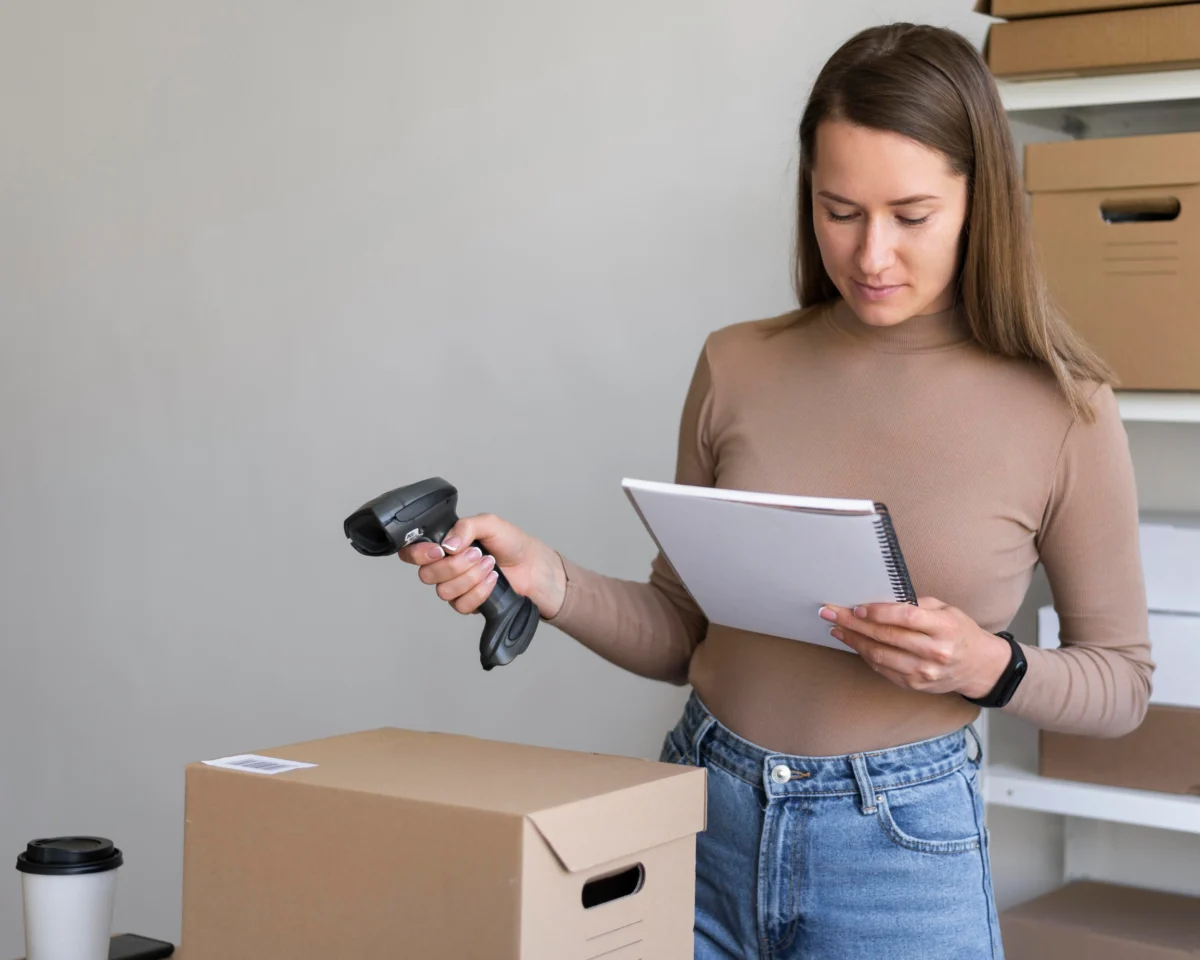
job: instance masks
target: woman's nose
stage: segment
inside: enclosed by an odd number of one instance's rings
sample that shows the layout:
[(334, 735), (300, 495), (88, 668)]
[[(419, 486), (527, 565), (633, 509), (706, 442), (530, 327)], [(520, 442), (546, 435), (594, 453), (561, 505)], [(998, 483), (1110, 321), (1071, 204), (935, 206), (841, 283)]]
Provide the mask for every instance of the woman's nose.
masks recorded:
[(866, 279), (878, 277), (895, 263), (895, 252), (894, 243), (886, 224), (872, 220), (867, 222), (858, 252), (858, 268)]

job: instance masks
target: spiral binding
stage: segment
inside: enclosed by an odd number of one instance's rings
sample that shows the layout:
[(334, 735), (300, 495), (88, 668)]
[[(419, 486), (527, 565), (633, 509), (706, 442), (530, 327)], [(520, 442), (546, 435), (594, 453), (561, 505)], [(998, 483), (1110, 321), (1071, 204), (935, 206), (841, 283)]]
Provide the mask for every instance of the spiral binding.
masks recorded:
[(876, 531), (894, 593), (898, 602), (917, 603), (917, 599), (890, 515), (885, 505), (876, 502), (875, 506), (878, 514), (875, 523)]

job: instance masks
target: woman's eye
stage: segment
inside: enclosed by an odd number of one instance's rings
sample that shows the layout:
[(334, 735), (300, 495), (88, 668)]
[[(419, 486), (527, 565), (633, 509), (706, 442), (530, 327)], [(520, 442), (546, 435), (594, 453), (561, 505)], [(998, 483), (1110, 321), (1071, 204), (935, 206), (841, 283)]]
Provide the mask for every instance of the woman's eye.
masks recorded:
[[(858, 218), (857, 212), (846, 214), (838, 214), (832, 210), (826, 209), (826, 216), (828, 220), (838, 223), (848, 223)], [(904, 226), (918, 226), (928, 221), (931, 215), (927, 215), (920, 218), (910, 218), (897, 216), (897, 220)]]

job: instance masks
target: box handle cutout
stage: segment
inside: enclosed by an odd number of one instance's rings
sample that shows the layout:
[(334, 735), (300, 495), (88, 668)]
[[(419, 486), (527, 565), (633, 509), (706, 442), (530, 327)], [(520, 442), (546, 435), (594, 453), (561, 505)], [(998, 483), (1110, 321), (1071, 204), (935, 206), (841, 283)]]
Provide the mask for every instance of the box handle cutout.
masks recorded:
[(1100, 212), (1104, 221), (1111, 224), (1171, 221), (1177, 218), (1181, 209), (1180, 201), (1174, 197), (1158, 198), (1122, 199), (1101, 201)]
[(585, 883), (582, 892), (582, 903), (584, 908), (588, 909), (638, 893), (644, 884), (645, 874), (644, 866), (640, 863), (618, 872), (594, 878)]

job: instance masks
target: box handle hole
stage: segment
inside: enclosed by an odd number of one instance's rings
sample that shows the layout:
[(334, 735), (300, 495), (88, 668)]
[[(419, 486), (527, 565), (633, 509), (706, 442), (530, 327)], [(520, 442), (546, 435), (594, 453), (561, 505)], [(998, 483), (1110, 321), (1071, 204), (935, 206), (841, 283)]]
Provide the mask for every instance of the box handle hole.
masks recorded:
[(1175, 197), (1160, 198), (1104, 200), (1100, 206), (1101, 215), (1105, 222), (1112, 224), (1171, 221), (1177, 218), (1181, 209), (1181, 202)]
[(632, 895), (640, 891), (644, 883), (645, 873), (643, 865), (639, 863), (622, 871), (594, 878), (585, 883), (582, 892), (582, 903), (585, 910)]

